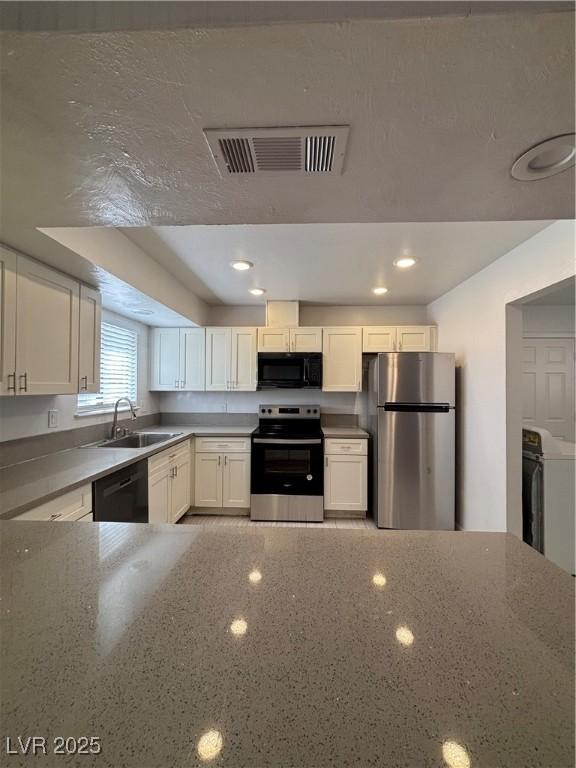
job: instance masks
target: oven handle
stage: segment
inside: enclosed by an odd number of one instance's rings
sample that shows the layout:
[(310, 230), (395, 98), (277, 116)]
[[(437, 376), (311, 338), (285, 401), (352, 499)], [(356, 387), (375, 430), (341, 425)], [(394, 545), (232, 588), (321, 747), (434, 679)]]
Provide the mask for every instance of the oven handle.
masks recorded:
[(318, 445), (322, 443), (322, 439), (299, 439), (295, 438), (289, 439), (277, 439), (273, 438), (269, 439), (259, 438), (253, 438), (253, 443), (260, 444), (270, 444), (285, 445), (289, 444), (294, 445)]

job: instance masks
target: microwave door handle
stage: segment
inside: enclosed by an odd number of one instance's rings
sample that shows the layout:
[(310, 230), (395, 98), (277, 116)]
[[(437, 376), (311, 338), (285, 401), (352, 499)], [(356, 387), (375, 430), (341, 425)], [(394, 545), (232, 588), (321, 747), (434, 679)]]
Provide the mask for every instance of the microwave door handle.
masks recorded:
[(308, 358), (304, 358), (304, 371), (303, 380), (304, 386), (308, 386), (310, 385), (309, 378), (309, 360)]

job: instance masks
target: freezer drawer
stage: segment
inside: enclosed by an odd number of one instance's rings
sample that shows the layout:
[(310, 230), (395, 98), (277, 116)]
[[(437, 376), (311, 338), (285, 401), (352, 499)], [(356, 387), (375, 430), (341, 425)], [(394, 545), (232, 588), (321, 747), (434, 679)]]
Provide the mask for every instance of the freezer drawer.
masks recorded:
[(378, 433), (375, 455), (375, 496), (374, 501), (378, 527), (399, 529), (454, 530), (455, 516), (455, 414), (453, 409), (442, 412), (389, 411), (378, 408)]

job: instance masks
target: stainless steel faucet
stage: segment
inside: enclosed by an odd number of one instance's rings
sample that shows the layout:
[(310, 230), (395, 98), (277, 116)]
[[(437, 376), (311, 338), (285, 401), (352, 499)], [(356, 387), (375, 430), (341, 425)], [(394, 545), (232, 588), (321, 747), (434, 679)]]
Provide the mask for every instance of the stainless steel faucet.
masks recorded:
[(137, 416), (133, 405), (129, 398), (125, 397), (121, 397), (116, 401), (114, 409), (114, 414), (112, 426), (111, 431), (111, 439), (115, 439), (117, 437), (122, 433), (122, 436), (126, 434), (128, 430), (124, 427), (119, 427), (117, 421), (118, 423), (118, 407), (121, 402), (125, 400), (128, 404), (131, 412), (131, 418), (135, 419)]

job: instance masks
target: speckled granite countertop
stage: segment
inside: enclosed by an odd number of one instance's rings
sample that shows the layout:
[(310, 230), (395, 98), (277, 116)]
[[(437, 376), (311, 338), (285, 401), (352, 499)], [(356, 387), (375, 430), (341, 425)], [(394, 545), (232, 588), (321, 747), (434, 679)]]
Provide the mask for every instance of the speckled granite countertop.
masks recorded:
[(44, 735), (52, 752), (53, 736), (100, 736), (103, 754), (73, 758), (12, 756), (5, 763), (15, 766), (79, 765), (100, 768), (187, 768), (204, 765), (238, 768), (447, 768), (573, 768), (574, 580), (511, 535), (493, 534), (216, 526), (179, 526), (13, 522), (0, 522), (2, 709), (3, 736)]
[(192, 436), (213, 436), (218, 437), (250, 435), (254, 426), (224, 427), (161, 425), (137, 431), (181, 433), (178, 437), (146, 448), (135, 449), (119, 448), (76, 448), (51, 454), (0, 469), (0, 519), (8, 519), (77, 487), (97, 479), (130, 464), (164, 450)]

